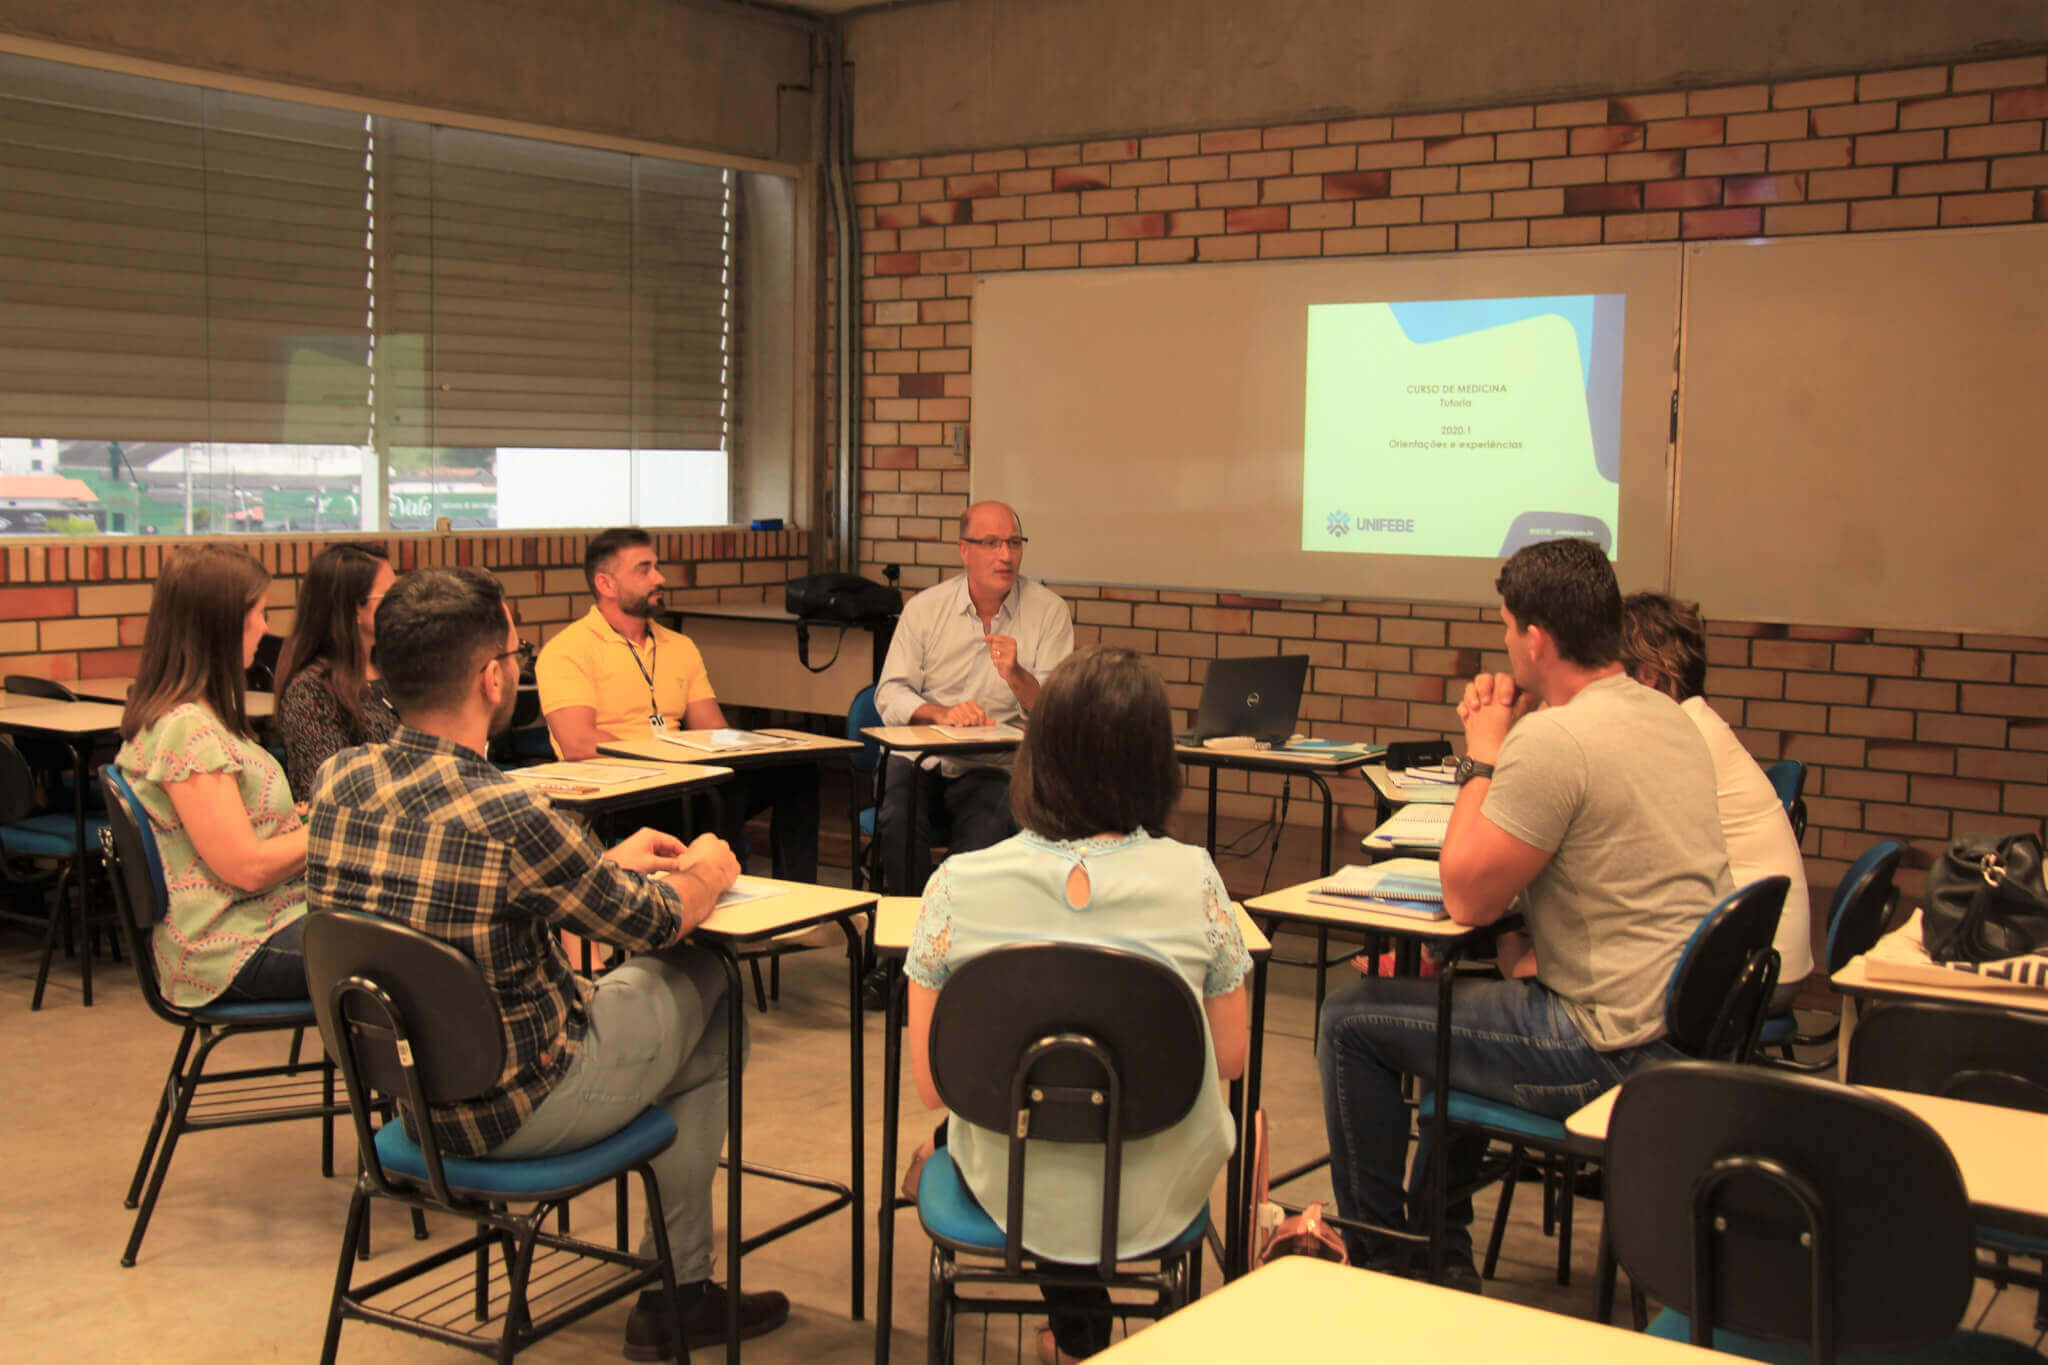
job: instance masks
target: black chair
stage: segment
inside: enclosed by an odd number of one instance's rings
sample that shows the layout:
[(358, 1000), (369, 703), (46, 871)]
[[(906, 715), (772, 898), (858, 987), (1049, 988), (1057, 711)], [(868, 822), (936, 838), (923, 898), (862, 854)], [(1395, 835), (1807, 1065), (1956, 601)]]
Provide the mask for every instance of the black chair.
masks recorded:
[[(1667, 985), (1665, 1001), (1666, 1037), (1687, 1056), (1748, 1061), (1753, 1051), (1762, 1013), (1776, 982), (1777, 957), (1772, 944), (1789, 880), (1781, 876), (1761, 879), (1730, 894), (1701, 921), (1683, 951)], [(1572, 1217), (1578, 1172), (1586, 1158), (1569, 1137), (1562, 1120), (1454, 1089), (1446, 1105), (1453, 1133), (1476, 1132), (1509, 1145), (1505, 1160), (1485, 1166), (1475, 1184), (1450, 1196), (1459, 1199), (1496, 1179), (1504, 1180), (1481, 1272), (1486, 1279), (1494, 1277), (1517, 1182), (1529, 1156), (1540, 1156), (1547, 1162), (1544, 1227), (1547, 1234), (1554, 1224), (1558, 1238), (1557, 1283), (1570, 1283)], [(1432, 1093), (1425, 1086), (1417, 1110), (1425, 1123), (1433, 1119)]]
[[(959, 1312), (1025, 1314), (1045, 1311), (1043, 1298), (957, 1293), (962, 1286), (1018, 1289), (1045, 1285), (1140, 1290), (1152, 1296), (1148, 1302), (1113, 1304), (1104, 1314), (1161, 1318), (1199, 1293), (1201, 1244), (1209, 1222), (1206, 1208), (1165, 1244), (1126, 1258), (1117, 1255), (1120, 1180), (1124, 1145), (1165, 1130), (1190, 1113), (1205, 1085), (1213, 1086), (1201, 1007), (1181, 976), (1156, 959), (1118, 950), (1057, 943), (1028, 943), (995, 949), (961, 965), (940, 992), (930, 1031), (931, 1075), (948, 1110), (966, 1121), (1009, 1137), (1007, 1206), (1001, 1229), (973, 1198), (944, 1146), (925, 1163), (917, 1195), (920, 1220), (934, 1243), (930, 1285), (928, 1352), (932, 1363), (952, 1360), (955, 1317)], [(1100, 1145), (1104, 1172), (1100, 1250), (1093, 1271), (1028, 1267), (1021, 1235), (1026, 1219), (1026, 1130), (1035, 1141)], [(1131, 1261), (1157, 1261), (1156, 1270), (1133, 1268)], [(997, 1262), (958, 1263), (962, 1254)]]
[[(118, 912), (109, 911), (97, 917), (90, 915), (87, 897), (71, 894), (81, 870), (94, 861), (80, 855), (75, 814), (42, 810), (33, 772), (13, 741), (0, 736), (0, 899), (0, 921), (22, 923), (43, 933), (42, 949), (31, 1001), (31, 1011), (41, 1009), (59, 937), (66, 939), (67, 951), (80, 951), (85, 1004), (91, 1004), (89, 963), (98, 931), (104, 928), (113, 958), (120, 959)], [(87, 815), (85, 854), (96, 854), (106, 822), (103, 816)], [(38, 871), (34, 864), (55, 862), (55, 871)], [(24, 901), (34, 904), (34, 910), (21, 908)]]
[(2010, 1339), (1955, 1330), (1971, 1293), (1971, 1215), (1960, 1172), (1941, 1137), (1921, 1119), (1880, 1097), (1832, 1082), (1755, 1067), (1686, 1061), (1631, 1077), (1617, 1098), (1607, 1133), (1608, 1226), (1615, 1254), (1634, 1280), (1667, 1305), (1650, 1332), (1756, 1359), (1832, 1365), (1838, 1354), (1862, 1351), (1920, 1352), (1885, 1359), (2032, 1361), (2041, 1357)]
[[(1853, 958), (1868, 951), (1881, 937), (1896, 900), (1894, 879), (1903, 854), (1903, 845), (1886, 839), (1871, 846), (1848, 869), (1831, 902), (1824, 968), (1830, 978)], [(1759, 1059), (1783, 1069), (1819, 1074), (1833, 1073), (1838, 1058), (1833, 1045), (1839, 1035), (1839, 1017), (1812, 1033), (1802, 1032), (1793, 1013), (1767, 1017), (1760, 1034), (1761, 1045), (1778, 1050), (1778, 1056), (1762, 1053)], [(1828, 1047), (1824, 1056), (1801, 1061), (1794, 1048)]]
[[(316, 1023), (311, 1000), (211, 1004), (188, 1008), (169, 1003), (157, 982), (151, 936), (168, 903), (162, 863), (146, 810), (125, 777), (112, 766), (101, 769), (109, 825), (102, 837), (117, 905), (130, 942), (130, 951), (144, 999), (154, 1014), (180, 1029), (181, 1037), (126, 1198), (126, 1207), (139, 1209), (120, 1264), (133, 1267), (177, 1144), (184, 1133), (310, 1118), (322, 1118), (322, 1176), (333, 1175), (333, 1118), (348, 1109), (335, 1099), (335, 1067), (325, 1056), (301, 1060), (303, 1032)], [(206, 1066), (215, 1049), (232, 1038), (289, 1031), (291, 1038), (288, 1060), (284, 1064), (207, 1073)]]
[(245, 671), (245, 687), (252, 691), (272, 691), (275, 686), (275, 672), (285, 642), (284, 637), (266, 632), (259, 641), (254, 659)]
[[(362, 1167), (350, 1202), (321, 1356), (324, 1365), (336, 1358), (343, 1321), (355, 1317), (506, 1360), (535, 1341), (651, 1284), (677, 1293), (660, 1192), (648, 1160), (675, 1142), (676, 1128), (667, 1111), (651, 1106), (621, 1130), (584, 1149), (531, 1159), (458, 1158), (444, 1153), (427, 1116), (433, 1107), (476, 1097), (498, 1087), (506, 1058), (502, 1023), (479, 966), (458, 949), (387, 918), (347, 911), (324, 911), (309, 919), (305, 935), (307, 973), (323, 1039), (344, 1074)], [(415, 1210), (445, 1213), (476, 1226), (473, 1236), (364, 1283), (352, 1283), (357, 1250), (372, 1199), (391, 1200)], [(617, 1249), (543, 1231), (545, 1217), (588, 1189), (617, 1180)], [(625, 1174), (640, 1175), (657, 1253), (646, 1259), (629, 1252)], [(371, 1119), (394, 1101), (407, 1120), (373, 1129)], [(589, 1261), (620, 1268), (599, 1277)], [(491, 1265), (494, 1249), (502, 1259), (502, 1281)], [(417, 1283), (452, 1265), (452, 1275)], [(676, 1360), (688, 1359), (679, 1338)]]
[[(2048, 1114), (2048, 1017), (2000, 1009), (1917, 1002), (1894, 1002), (1866, 1012), (1854, 1031), (1845, 1078), (1852, 1084), (1927, 1094)], [(2048, 1237), (2000, 1228), (1978, 1227), (1978, 1244), (1994, 1253), (1994, 1262), (1978, 1264), (1979, 1275), (2001, 1286), (2016, 1282), (2037, 1290), (2036, 1326), (2048, 1327)], [(2006, 1262), (2014, 1254), (2044, 1261), (2042, 1272), (2013, 1271)]]

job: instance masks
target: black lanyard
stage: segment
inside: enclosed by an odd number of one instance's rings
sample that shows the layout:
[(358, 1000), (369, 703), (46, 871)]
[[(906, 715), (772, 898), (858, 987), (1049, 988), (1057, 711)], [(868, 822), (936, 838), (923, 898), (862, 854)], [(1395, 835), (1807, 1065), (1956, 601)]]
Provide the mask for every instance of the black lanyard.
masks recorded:
[[(649, 689), (650, 697), (649, 721), (652, 728), (658, 731), (665, 728), (665, 719), (656, 696), (653, 678), (648, 666), (639, 660), (636, 647), (613, 625), (614, 634), (628, 649), (630, 655)], [(650, 644), (650, 662), (658, 666), (658, 637), (651, 621), (648, 626), (648, 637)]]

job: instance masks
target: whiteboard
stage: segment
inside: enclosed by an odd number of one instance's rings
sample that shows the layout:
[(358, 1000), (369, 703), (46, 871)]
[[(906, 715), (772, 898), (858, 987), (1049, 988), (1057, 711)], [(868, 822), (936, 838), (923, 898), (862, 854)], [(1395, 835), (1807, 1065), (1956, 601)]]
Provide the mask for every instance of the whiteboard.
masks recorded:
[(1303, 550), (1304, 381), (1310, 304), (1621, 293), (1627, 296), (1620, 432), (1619, 574), (1625, 587), (1663, 587), (1669, 563), (1671, 403), (1677, 341), (1681, 250), (1675, 243), (1645, 246), (1011, 273), (980, 276), (974, 282), (974, 498), (997, 498), (1017, 508), (1031, 541), (1029, 570), (1052, 581), (1219, 590), (1258, 594), (1478, 603), (1492, 602), (1499, 558), (1313, 553)]
[(1688, 245), (1686, 256), (1673, 592), (1698, 599), (1709, 618), (2048, 635), (2048, 497), (2042, 496), (2044, 391), (2048, 391), (2048, 225), (2026, 227)]

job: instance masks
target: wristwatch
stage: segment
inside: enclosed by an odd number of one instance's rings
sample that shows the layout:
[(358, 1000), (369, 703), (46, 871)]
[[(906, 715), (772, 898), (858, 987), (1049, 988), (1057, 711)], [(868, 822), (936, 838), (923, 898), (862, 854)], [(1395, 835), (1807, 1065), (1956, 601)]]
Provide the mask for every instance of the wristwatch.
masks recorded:
[(1476, 778), (1490, 778), (1494, 771), (1494, 764), (1479, 762), (1468, 756), (1460, 759), (1455, 769), (1454, 778), (1455, 784), (1460, 787)]

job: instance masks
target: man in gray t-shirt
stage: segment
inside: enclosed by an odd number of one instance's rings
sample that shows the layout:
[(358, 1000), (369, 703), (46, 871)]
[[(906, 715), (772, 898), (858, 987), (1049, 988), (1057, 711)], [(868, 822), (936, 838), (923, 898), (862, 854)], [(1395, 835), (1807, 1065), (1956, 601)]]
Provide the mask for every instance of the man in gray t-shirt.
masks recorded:
[[(1511, 675), (1478, 676), (1459, 703), (1467, 750), (1441, 859), (1446, 908), (1458, 924), (1492, 924), (1521, 897), (1535, 958), (1534, 977), (1461, 985), (1453, 997), (1451, 1083), (1458, 1089), (1561, 1118), (1642, 1066), (1680, 1055), (1663, 1037), (1663, 996), (1678, 958), (1701, 919), (1730, 889), (1711, 757), (1693, 724), (1671, 700), (1626, 678), (1618, 661), (1622, 602), (1607, 556), (1589, 541), (1559, 540), (1529, 545), (1506, 563), (1498, 581)], [(1320, 1020), (1319, 1061), (1339, 1213), (1391, 1227), (1404, 1225), (1402, 1174), (1409, 1122), (1399, 1087), (1403, 1073), (1434, 1077), (1435, 983), (1369, 978), (1329, 998)], [(1447, 1281), (1474, 1288), (1467, 1198), (1447, 1210)], [(1405, 1269), (1405, 1245), (1347, 1231), (1353, 1261), (1384, 1269)], [(1485, 1140), (1459, 1139), (1447, 1151), (1451, 1188), (1469, 1183), (1483, 1155)], [(1423, 1130), (1410, 1197), (1420, 1225), (1433, 1130)]]

